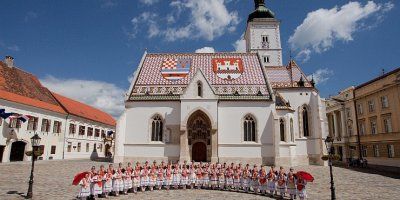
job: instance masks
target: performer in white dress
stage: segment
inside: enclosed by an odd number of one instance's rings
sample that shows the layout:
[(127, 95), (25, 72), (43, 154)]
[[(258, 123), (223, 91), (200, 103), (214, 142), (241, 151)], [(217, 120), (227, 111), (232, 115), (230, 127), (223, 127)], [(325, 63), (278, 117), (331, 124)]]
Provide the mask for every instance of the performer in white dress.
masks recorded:
[(193, 162), (192, 163), (190, 166), (189, 171), (189, 177), (190, 189), (193, 189), (195, 185), (196, 181), (196, 173), (195, 168)]
[(91, 195), (90, 180), (90, 175), (91, 174), (87, 173), (84, 178), (80, 181), (79, 186), (80, 186), (80, 190), (77, 197), (82, 200), (87, 198)]
[(206, 164), (203, 169), (202, 172), (202, 176), (203, 182), (202, 184), (203, 188), (208, 189), (209, 187), (210, 178), (209, 175), (210, 171), (209, 170), (209, 166), (210, 165)]
[(180, 176), (181, 174), (180, 169), (178, 164), (176, 164), (174, 165), (173, 174), (173, 182), (172, 182), (174, 189), (178, 189), (180, 184)]
[(169, 190), (171, 185), (172, 185), (173, 173), (172, 167), (170, 163), (169, 165), (168, 163), (167, 168), (165, 171), (165, 186), (167, 190)]
[(123, 178), (124, 176), (124, 194), (127, 194), (133, 187), (133, 183), (132, 176), (133, 170), (131, 166), (131, 163), (128, 163), (128, 167), (126, 169)]
[(150, 191), (153, 191), (153, 188), (156, 186), (157, 182), (157, 175), (158, 175), (157, 173), (156, 166), (153, 165), (150, 171), (148, 177), (149, 175), (149, 187)]
[(114, 170), (112, 166), (112, 164), (110, 164), (108, 169), (107, 170), (106, 174), (103, 177), (104, 186), (103, 188), (103, 192), (106, 198), (113, 190), (113, 176)]
[(98, 197), (103, 193), (102, 182), (102, 178), (100, 178), (97, 172), (96, 172), (94, 167), (92, 167), (92, 171), (90, 175), (91, 175), (90, 179), (91, 183), (91, 194), (92, 194), (94, 198)]
[(287, 185), (286, 181), (287, 179), (285, 174), (282, 169), (279, 173), (277, 181), (277, 188), (279, 191), (279, 195), (280, 193), (281, 198), (284, 198), (286, 193), (286, 183)]
[(242, 187), (245, 192), (249, 192), (251, 177), (251, 173), (249, 168), (249, 164), (248, 163), (244, 169), (243, 168), (242, 177)]
[(254, 165), (252, 172), (251, 181), (251, 186), (253, 191), (257, 194), (259, 191), (259, 179), (258, 181), (259, 176), (259, 172), (257, 166), (258, 165)]
[(113, 190), (116, 196), (119, 196), (120, 191), (121, 192), (123, 192), (124, 188), (123, 179), (123, 174), (121, 168), (119, 168), (115, 174), (113, 176), (114, 181), (113, 184)]
[(213, 190), (217, 188), (218, 186), (218, 171), (215, 166), (215, 165), (214, 163), (211, 167), (210, 175), (210, 179), (211, 187)]
[(268, 185), (267, 189), (269, 190), (271, 196), (273, 196), (276, 190), (276, 178), (277, 178), (275, 173), (273, 169), (274, 169), (272, 166), (268, 174), (267, 175)]
[(239, 190), (241, 186), (241, 172), (238, 166), (237, 168), (236, 165), (233, 170), (233, 186), (235, 190), (235, 191), (239, 191)]
[(228, 167), (225, 174), (226, 185), (226, 189), (229, 190), (231, 190), (233, 187), (233, 170), (230, 165), (229, 167), (228, 165)]
[(134, 171), (133, 172), (132, 176), (133, 178), (133, 192), (136, 193), (137, 193), (137, 191), (140, 186), (140, 173), (141, 175), (140, 165), (138, 165), (138, 162), (137, 164)]
[(300, 176), (298, 176), (297, 179), (297, 193), (300, 199), (301, 200), (305, 199), (307, 198), (306, 187), (307, 182)]
[(258, 179), (259, 181), (259, 189), (262, 194), (265, 194), (267, 189), (267, 174), (265, 168), (263, 168), (262, 167), (261, 172)]
[(140, 183), (141, 190), (143, 193), (146, 189), (146, 188), (149, 184), (149, 179), (148, 175), (149, 173), (148, 166), (145, 165), (141, 171), (140, 178), (141, 176)]
[(195, 166), (196, 170), (195, 168), (196, 178), (196, 185), (197, 189), (201, 189), (202, 183), (203, 185), (202, 171), (201, 164), (199, 165), (197, 165)]
[(163, 165), (160, 165), (157, 170), (157, 186), (158, 190), (161, 190), (164, 183), (164, 172)]
[(287, 190), (290, 196), (290, 199), (295, 199), (296, 195), (297, 195), (296, 182), (296, 178), (295, 178), (293, 173), (289, 172), (287, 180)]
[(224, 166), (220, 166), (220, 168), (218, 170), (218, 182), (219, 188), (220, 190), (224, 190), (225, 188), (225, 170)]
[(189, 169), (188, 171), (187, 166), (185, 163), (183, 166), (182, 164), (181, 175), (181, 181), (180, 185), (184, 188), (182, 189), (186, 189), (187, 187), (188, 184), (189, 186)]

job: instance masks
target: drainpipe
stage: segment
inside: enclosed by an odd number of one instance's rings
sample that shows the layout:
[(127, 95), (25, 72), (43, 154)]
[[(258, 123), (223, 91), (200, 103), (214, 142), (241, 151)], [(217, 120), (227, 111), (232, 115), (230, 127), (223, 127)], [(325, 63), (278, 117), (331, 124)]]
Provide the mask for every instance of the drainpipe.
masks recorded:
[(63, 151), (62, 158), (64, 161), (65, 157), (65, 146), (66, 140), (67, 128), (69, 113), (67, 113), (65, 125), (64, 137), (63, 142)]
[(353, 96), (354, 100), (353, 102), (355, 110), (356, 129), (357, 135), (357, 141), (359, 152), (359, 159), (362, 159), (362, 155), (361, 144), (359, 131), (358, 122), (358, 112), (356, 102), (355, 89), (353, 89)]

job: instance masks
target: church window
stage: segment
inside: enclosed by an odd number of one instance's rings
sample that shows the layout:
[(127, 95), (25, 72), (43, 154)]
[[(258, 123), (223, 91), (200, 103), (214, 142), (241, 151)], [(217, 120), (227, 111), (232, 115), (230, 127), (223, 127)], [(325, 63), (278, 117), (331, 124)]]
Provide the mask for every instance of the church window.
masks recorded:
[(294, 142), (294, 133), (293, 122), (293, 118), (291, 118), (290, 121), (290, 128), (291, 142)]
[(161, 117), (158, 115), (156, 115), (152, 120), (152, 130), (151, 141), (162, 141), (163, 129), (163, 123)]
[(262, 48), (269, 48), (269, 39), (267, 35), (262, 35)]
[(270, 63), (270, 59), (269, 56), (263, 56), (263, 62), (266, 63)]
[(281, 141), (285, 141), (285, 123), (283, 119), (280, 119), (280, 139)]
[(202, 97), (202, 84), (203, 83), (199, 82), (197, 84), (197, 91), (198, 95), (197, 93), (198, 97)]
[(309, 123), (309, 119), (308, 114), (309, 116), (309, 112), (307, 108), (307, 107), (304, 106), (302, 111), (303, 119), (303, 136), (306, 137), (310, 136)]
[(244, 141), (251, 141), (255, 142), (256, 140), (256, 125), (255, 121), (253, 117), (249, 115), (247, 115), (244, 120), (244, 125), (243, 123), (244, 129)]

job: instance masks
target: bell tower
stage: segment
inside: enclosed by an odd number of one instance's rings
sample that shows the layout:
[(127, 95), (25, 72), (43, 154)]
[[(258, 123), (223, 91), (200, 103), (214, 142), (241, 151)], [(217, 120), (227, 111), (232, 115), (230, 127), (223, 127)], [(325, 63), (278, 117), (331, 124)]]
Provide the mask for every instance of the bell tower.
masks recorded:
[(257, 52), (262, 60), (262, 64), (264, 67), (269, 66), (282, 66), (282, 51), (280, 37), (280, 21), (275, 18), (275, 14), (269, 9), (266, 6), (264, 0), (254, 0), (255, 10), (248, 16), (246, 32), (245, 31), (246, 51), (249, 52)]

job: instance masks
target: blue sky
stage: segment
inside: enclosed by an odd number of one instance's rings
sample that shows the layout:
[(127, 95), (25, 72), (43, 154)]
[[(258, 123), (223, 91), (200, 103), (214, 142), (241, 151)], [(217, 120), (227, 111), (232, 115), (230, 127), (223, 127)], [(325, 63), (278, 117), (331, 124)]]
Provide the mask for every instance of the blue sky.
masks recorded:
[[(45, 85), (58, 92), (106, 110), (116, 116), (123, 110), (123, 100), (122, 95), (129, 86), (129, 78), (136, 68), (145, 49), (151, 52), (192, 52), (204, 47), (211, 47), (217, 51), (235, 51), (246, 26), (247, 15), (254, 10), (253, 0), (215, 0), (211, 1), (177, 0), (172, 1), (162, 0), (115, 1), (111, 0), (61, 1), (44, 0), (40, 1), (1, 0), (2, 10), (0, 14), (0, 56), (13, 55), (17, 66), (38, 76)], [(284, 64), (288, 62), (290, 48), (293, 56), (306, 74), (314, 74), (319, 80), (318, 88), (324, 98), (349, 86), (359, 84), (379, 75), (383, 67), (387, 72), (399, 66), (397, 58), (400, 53), (400, 41), (398, 37), (400, 33), (400, 13), (395, 1), (352, 2), (327, 0), (309, 0), (305, 1), (291, 0), (266, 0), (267, 5), (281, 22), (281, 39), (284, 56)]]

